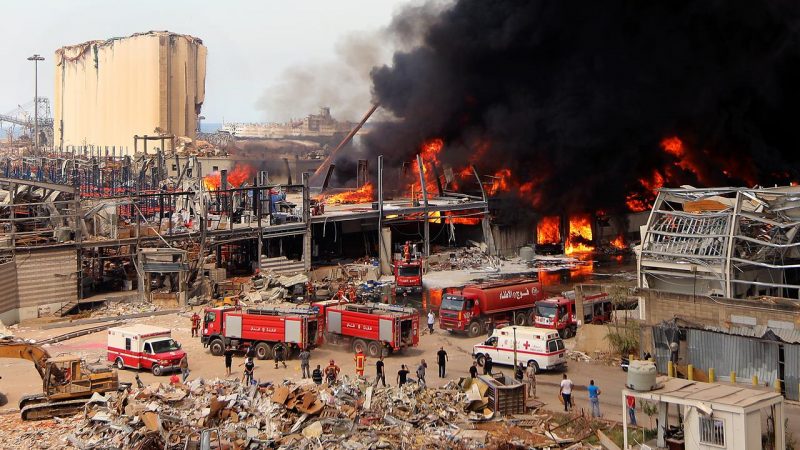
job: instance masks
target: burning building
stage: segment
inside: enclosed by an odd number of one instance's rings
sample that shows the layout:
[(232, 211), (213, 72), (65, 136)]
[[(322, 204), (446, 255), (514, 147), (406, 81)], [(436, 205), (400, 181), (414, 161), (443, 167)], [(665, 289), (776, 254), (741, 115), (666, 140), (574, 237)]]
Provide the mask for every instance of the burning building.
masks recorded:
[(764, 296), (800, 298), (800, 186), (770, 188), (662, 189), (657, 197), (643, 234), (638, 265), (638, 278), (640, 287), (676, 293), (733, 298)]
[(113, 149), (116, 155), (133, 155), (137, 149), (133, 136), (155, 135), (195, 137), (197, 121), (205, 97), (206, 49), (199, 38), (163, 31), (153, 31), (120, 38), (91, 41), (58, 49), (55, 53), (55, 146), (67, 151), (82, 151), (87, 146)]

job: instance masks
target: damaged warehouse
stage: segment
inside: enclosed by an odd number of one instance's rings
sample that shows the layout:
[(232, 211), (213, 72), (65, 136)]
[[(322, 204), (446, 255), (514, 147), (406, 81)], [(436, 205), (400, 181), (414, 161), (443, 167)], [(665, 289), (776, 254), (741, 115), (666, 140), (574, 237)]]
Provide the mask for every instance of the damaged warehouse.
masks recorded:
[(800, 299), (800, 186), (750, 189), (746, 188), (664, 189), (660, 191), (643, 232), (638, 269), (639, 287), (677, 293), (732, 298), (767, 296)]

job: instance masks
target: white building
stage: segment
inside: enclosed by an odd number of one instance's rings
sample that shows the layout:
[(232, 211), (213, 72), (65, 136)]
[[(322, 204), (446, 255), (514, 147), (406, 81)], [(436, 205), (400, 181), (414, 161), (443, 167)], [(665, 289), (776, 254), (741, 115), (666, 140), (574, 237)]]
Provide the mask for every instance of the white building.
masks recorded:
[[(775, 392), (743, 388), (735, 385), (707, 383), (675, 378), (662, 377), (658, 380), (660, 388), (652, 391), (638, 391), (626, 389), (622, 391), (623, 417), (627, 417), (626, 396), (633, 396), (640, 408), (644, 400), (658, 406), (658, 436), (656, 444), (658, 448), (677, 448), (711, 450), (729, 449), (734, 450), (762, 449), (762, 434), (771, 435), (774, 450), (785, 450), (785, 421), (783, 397)], [(683, 448), (678, 440), (670, 441), (665, 432), (672, 425), (677, 425), (676, 421), (670, 422), (670, 414), (680, 414), (683, 426)], [(627, 420), (623, 420), (624, 448), (629, 448)], [(677, 407), (670, 413), (671, 406)], [(774, 433), (769, 428), (774, 425)]]

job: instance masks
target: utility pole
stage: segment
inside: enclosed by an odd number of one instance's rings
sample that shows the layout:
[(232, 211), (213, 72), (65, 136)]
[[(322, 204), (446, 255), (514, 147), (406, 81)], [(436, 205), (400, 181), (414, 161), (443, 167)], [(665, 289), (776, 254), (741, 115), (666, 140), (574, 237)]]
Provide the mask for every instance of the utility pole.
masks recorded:
[(38, 100), (38, 62), (44, 60), (44, 57), (37, 54), (35, 54), (27, 58), (27, 60), (34, 61), (35, 69), (35, 85), (34, 108), (34, 135), (34, 148), (38, 154), (39, 144), (39, 130), (38, 111), (39, 107)]

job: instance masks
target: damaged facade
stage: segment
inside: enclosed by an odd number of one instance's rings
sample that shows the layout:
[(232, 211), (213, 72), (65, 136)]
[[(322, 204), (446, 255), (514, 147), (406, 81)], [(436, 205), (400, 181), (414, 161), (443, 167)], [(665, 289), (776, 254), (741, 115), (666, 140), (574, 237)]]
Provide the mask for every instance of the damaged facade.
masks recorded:
[(638, 263), (638, 281), (640, 287), (662, 291), (696, 295), (735, 298), (766, 296), (799, 299), (800, 293), (800, 186), (751, 189), (747, 188), (661, 189), (642, 234), (642, 241)]

